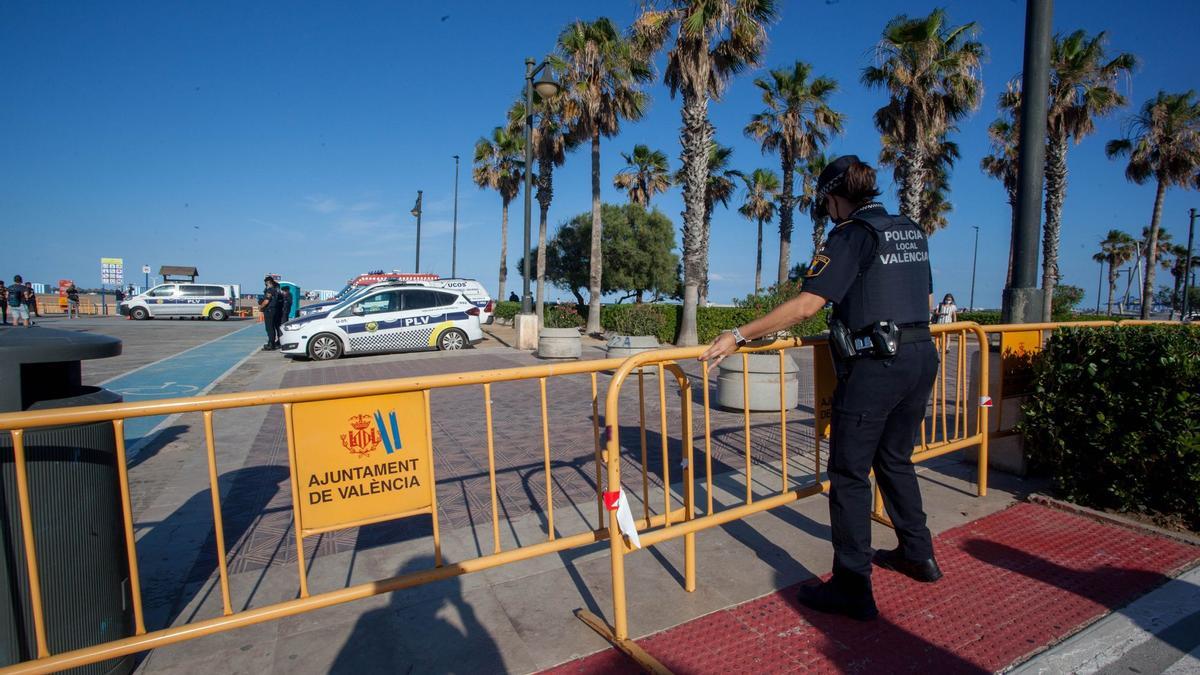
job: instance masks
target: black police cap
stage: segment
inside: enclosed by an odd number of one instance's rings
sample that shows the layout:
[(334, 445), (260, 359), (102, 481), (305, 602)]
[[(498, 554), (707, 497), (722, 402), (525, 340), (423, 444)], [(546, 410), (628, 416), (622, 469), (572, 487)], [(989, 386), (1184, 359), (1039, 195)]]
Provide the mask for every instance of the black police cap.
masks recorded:
[(830, 194), (835, 194), (844, 181), (846, 172), (852, 166), (861, 162), (856, 155), (844, 155), (829, 163), (821, 173), (817, 182), (817, 194), (821, 199)]

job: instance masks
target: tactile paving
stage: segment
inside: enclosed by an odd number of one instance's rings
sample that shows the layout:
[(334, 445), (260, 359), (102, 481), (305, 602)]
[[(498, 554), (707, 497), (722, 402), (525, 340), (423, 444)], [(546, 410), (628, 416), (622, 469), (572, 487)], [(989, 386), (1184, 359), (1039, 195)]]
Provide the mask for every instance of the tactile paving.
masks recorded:
[[(781, 673), (785, 672), (894, 673), (974, 673), (998, 671), (1065, 637), (1104, 614), (1122, 606), (1168, 580), (1172, 574), (1200, 560), (1200, 548), (1026, 502), (936, 536), (935, 550), (946, 577), (936, 584), (920, 584), (901, 575), (876, 568), (872, 581), (881, 617), (869, 624), (814, 612), (795, 602), (797, 585), (638, 640), (638, 644), (675, 673)], [(638, 673), (636, 665), (614, 649), (560, 665), (547, 673)], [(637, 616), (629, 617), (636, 629)]]

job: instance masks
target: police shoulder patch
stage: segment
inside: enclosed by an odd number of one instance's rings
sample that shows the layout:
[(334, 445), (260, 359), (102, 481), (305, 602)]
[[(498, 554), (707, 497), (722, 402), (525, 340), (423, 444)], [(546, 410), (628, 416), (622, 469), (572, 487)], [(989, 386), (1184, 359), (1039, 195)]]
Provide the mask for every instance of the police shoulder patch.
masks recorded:
[(805, 277), (810, 278), (819, 276), (826, 268), (830, 262), (830, 258), (819, 254), (814, 256), (808, 267)]

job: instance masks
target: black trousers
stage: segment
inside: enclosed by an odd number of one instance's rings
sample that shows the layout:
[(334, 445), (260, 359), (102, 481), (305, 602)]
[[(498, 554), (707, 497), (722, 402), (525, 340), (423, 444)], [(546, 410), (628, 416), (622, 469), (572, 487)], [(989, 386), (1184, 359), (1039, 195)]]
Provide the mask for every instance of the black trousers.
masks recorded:
[(932, 545), (911, 456), (938, 369), (938, 355), (930, 341), (901, 345), (898, 355), (888, 360), (861, 359), (837, 364), (838, 382), (834, 394), (828, 474), (831, 485), (830, 510), (835, 573), (846, 572), (866, 576), (870, 574), (872, 557), (870, 519), (872, 492), (868, 473), (873, 468), (904, 556), (915, 561), (932, 558)]
[(263, 312), (264, 324), (268, 336), (267, 346), (272, 347), (277, 347), (279, 343), (278, 341), (279, 335), (279, 324), (277, 320), (277, 316), (278, 312), (274, 310), (267, 310)]

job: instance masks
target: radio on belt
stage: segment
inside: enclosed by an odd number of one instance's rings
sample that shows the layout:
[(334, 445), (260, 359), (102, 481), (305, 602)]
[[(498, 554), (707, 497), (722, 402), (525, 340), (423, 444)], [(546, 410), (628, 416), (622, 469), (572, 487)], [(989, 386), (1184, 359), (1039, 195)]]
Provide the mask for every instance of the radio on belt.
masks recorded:
[(881, 359), (894, 357), (898, 351), (901, 329), (891, 320), (874, 322), (869, 326), (858, 331), (850, 331), (840, 320), (830, 319), (830, 346), (839, 357), (847, 359), (867, 357)]

